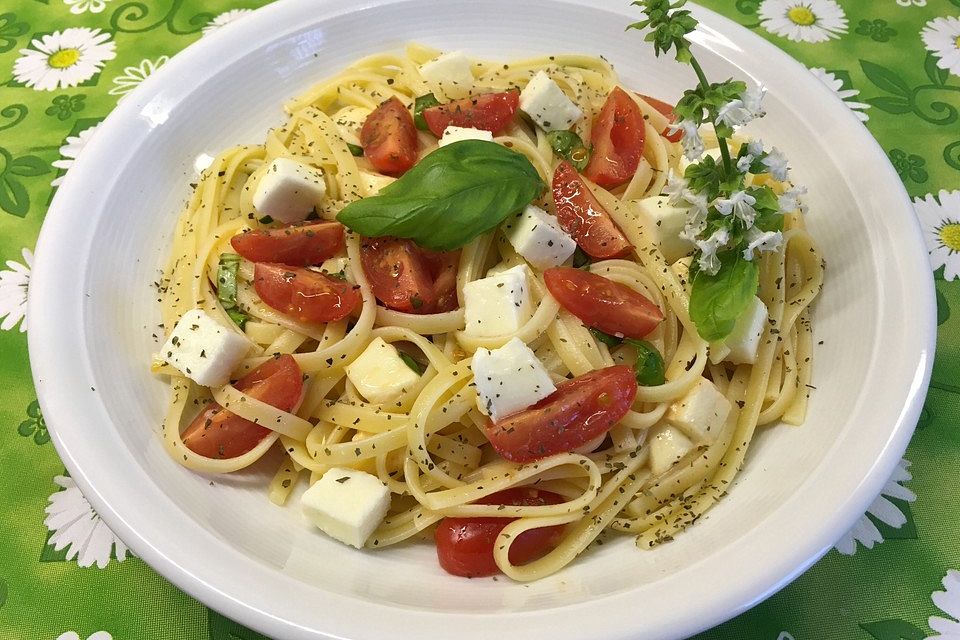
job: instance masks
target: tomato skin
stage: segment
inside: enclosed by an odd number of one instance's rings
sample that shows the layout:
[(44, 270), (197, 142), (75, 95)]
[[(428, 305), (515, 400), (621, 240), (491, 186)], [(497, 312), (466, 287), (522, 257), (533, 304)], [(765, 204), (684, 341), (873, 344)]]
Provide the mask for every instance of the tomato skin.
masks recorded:
[(460, 251), (436, 252), (424, 249), (408, 239), (382, 237), (363, 239), (361, 243), (361, 262), (365, 273), (370, 281), (375, 297), (388, 308), (407, 313), (418, 314), (429, 314), (450, 311), (457, 308), (456, 279)]
[[(505, 526), (516, 519), (491, 517), (455, 518), (450, 517), (442, 519), (435, 532), (435, 540), (439, 562), (442, 568), (450, 574), (465, 577), (479, 577), (499, 574), (493, 555), (496, 538)], [(509, 559), (512, 564), (521, 565), (536, 559), (553, 549), (560, 541), (564, 527), (557, 525), (529, 530), (519, 535), (510, 547)], [(503, 504), (521, 506), (539, 506), (563, 503), (565, 498), (554, 493), (529, 487), (515, 487), (498, 492), (477, 500), (475, 504)]]
[(337, 222), (320, 222), (288, 226), (276, 229), (258, 229), (234, 236), (231, 240), (231, 244), (235, 251), (244, 258), (253, 262), (266, 262), (297, 266), (318, 265), (342, 250), (345, 244), (344, 226)]
[(557, 385), (556, 391), (533, 406), (494, 423), (488, 420), (485, 429), (486, 435), (496, 451), (504, 458), (513, 462), (523, 463), (537, 460), (552, 455), (571, 451), (605, 433), (625, 415), (632, 405), (637, 392), (637, 384), (633, 370), (624, 364), (589, 372)]
[(545, 283), (551, 294), (562, 307), (580, 319), (587, 325), (614, 336), (640, 339), (646, 336), (665, 318), (658, 306), (641, 294), (626, 286), (599, 275), (571, 267), (553, 267), (544, 272)]
[(602, 259), (623, 256), (631, 250), (632, 246), (617, 226), (609, 214), (598, 202), (574, 167), (568, 161), (561, 161), (555, 171), (552, 183), (553, 198), (556, 208), (558, 221), (563, 229), (572, 236), (579, 246), (593, 258)]
[(447, 126), (469, 127), (498, 133), (510, 123), (519, 105), (519, 91), (512, 90), (504, 92), (484, 94), (431, 107), (423, 111), (423, 116), (431, 132), (438, 137), (442, 135)]
[(302, 268), (272, 263), (256, 263), (254, 274), (254, 284), (256, 292), (267, 305), (301, 322), (312, 324), (332, 322), (342, 319), (348, 315), (362, 303), (361, 295), (355, 287), (346, 281), (334, 278), (322, 273)]
[[(181, 436), (186, 447), (198, 455), (219, 459), (236, 457), (248, 452), (270, 433), (269, 429), (240, 417), (212, 401), (191, 423)], [(302, 371), (292, 355), (283, 355), (267, 361), (237, 381), (235, 387), (246, 394), (284, 411), (291, 412), (299, 402), (303, 389)]]
[(378, 106), (366, 119), (361, 129), (360, 140), (365, 156), (379, 172), (392, 176), (399, 176), (412, 167), (416, 162), (418, 154), (418, 138), (412, 115), (398, 98), (393, 97)]
[[(649, 105), (667, 118), (670, 124), (677, 122), (677, 116), (672, 105), (655, 98), (643, 94), (639, 94)], [(662, 130), (661, 135), (669, 141), (675, 143), (680, 141), (682, 137), (682, 131), (677, 131), (673, 133), (669, 133), (669, 128)]]
[(583, 174), (600, 186), (608, 189), (616, 187), (629, 181), (635, 173), (644, 149), (645, 137), (645, 122), (638, 106), (628, 94), (616, 86), (608, 97), (591, 131), (591, 140), (593, 147), (593, 152)]

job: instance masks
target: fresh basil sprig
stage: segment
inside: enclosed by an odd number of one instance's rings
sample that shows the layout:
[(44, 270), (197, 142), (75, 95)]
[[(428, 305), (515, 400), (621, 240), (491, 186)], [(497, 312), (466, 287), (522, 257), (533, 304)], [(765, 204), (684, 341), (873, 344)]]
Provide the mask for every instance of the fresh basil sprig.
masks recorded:
[(590, 156), (590, 152), (579, 135), (571, 131), (563, 130), (552, 131), (547, 134), (547, 139), (555, 153), (568, 161), (579, 171), (583, 171), (589, 160)]
[(236, 300), (237, 290), (237, 275), (239, 264), (241, 259), (239, 255), (231, 253), (225, 253), (220, 256), (217, 279), (217, 295), (219, 301), (235, 324), (242, 329), (248, 317), (239, 307)]
[(759, 281), (759, 268), (757, 261), (745, 260), (739, 250), (719, 252), (717, 256), (721, 264), (719, 271), (713, 276), (699, 270), (694, 277), (690, 302), (690, 315), (697, 327), (698, 332), (705, 341), (721, 340), (731, 332), (739, 316), (745, 312), (757, 290)]
[(392, 236), (411, 239), (421, 246), (433, 250), (446, 251), (462, 247), (478, 236), (494, 228), (508, 216), (520, 210), (536, 198), (545, 187), (536, 170), (525, 156), (492, 142), (473, 140), (465, 140), (442, 147), (432, 152), (396, 181), (382, 189), (378, 195), (358, 200), (346, 206), (337, 216), (337, 220), (352, 230), (366, 237)]
[(440, 103), (432, 92), (419, 96), (415, 99), (413, 112), (415, 128), (426, 131), (430, 129), (423, 115), (423, 111), (428, 108), (439, 105)]

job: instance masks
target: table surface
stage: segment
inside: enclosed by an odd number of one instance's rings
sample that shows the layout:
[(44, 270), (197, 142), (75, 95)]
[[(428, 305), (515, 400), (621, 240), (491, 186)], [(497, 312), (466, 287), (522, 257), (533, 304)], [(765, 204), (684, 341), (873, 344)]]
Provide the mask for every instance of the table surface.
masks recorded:
[[(0, 14), (0, 252), (0, 514), (0, 640), (200, 640), (250, 640), (263, 638), (189, 598), (128, 552), (90, 508), (65, 471), (53, 448), (32, 386), (27, 355), (25, 299), (37, 233), (57, 185), (97, 126), (123, 96), (180, 50), (268, 0), (3, 0)], [(751, 29), (796, 57), (842, 98), (879, 141), (910, 194), (927, 242), (937, 290), (938, 345), (931, 386), (915, 435), (897, 471), (861, 520), (822, 560), (787, 588), (752, 610), (698, 638), (787, 640), (960, 638), (960, 308), (960, 0), (700, 0), (704, 4)]]

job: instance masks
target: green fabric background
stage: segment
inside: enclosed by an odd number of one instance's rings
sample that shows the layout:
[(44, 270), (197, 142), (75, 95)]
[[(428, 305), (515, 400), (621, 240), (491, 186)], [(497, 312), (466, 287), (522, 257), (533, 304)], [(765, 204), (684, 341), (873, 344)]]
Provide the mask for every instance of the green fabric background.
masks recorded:
[[(22, 249), (32, 250), (58, 175), (67, 139), (101, 121), (116, 104), (130, 67), (148, 68), (200, 38), (202, 27), (227, 21), (226, 11), (263, 5), (267, 0), (4, 0), (0, 6), (0, 322), (11, 311), (14, 271), (26, 269)], [(960, 279), (946, 280), (950, 267), (935, 270), (940, 326), (933, 380), (918, 429), (906, 455), (913, 478), (896, 485), (890, 504), (904, 522), (884, 523), (890, 516), (868, 516), (884, 540), (869, 549), (857, 542), (853, 556), (833, 551), (788, 588), (742, 616), (697, 637), (705, 640), (760, 639), (776, 640), (833, 639), (919, 640), (930, 637), (960, 638), (960, 623), (940, 637), (931, 628), (930, 615), (955, 621), (960, 614), (960, 586), (936, 599), (949, 570), (960, 570)], [(163, 640), (250, 640), (263, 637), (239, 626), (181, 593), (138, 559), (115, 552), (104, 568), (82, 566), (51, 545), (44, 510), (59, 489), (52, 478), (66, 475), (47, 434), (30, 379), (25, 332), (5, 325), (0, 332), (0, 585), (0, 640), (108, 639)], [(937, 17), (952, 17), (960, 28), (960, 0), (701, 0), (703, 4), (739, 22), (787, 51), (807, 66), (825, 68), (842, 86), (847, 100), (870, 118), (866, 123), (889, 156), (914, 199), (960, 190), (960, 61), (951, 70), (941, 69), (921, 38), (921, 29)], [(34, 38), (71, 27), (98, 28), (109, 34), (117, 53), (98, 73), (76, 85), (41, 92), (15, 79), (14, 64)], [(821, 42), (787, 40), (774, 22), (761, 20), (764, 10), (805, 6), (821, 19), (827, 5), (842, 7), (847, 24), (833, 24), (834, 38)], [(960, 223), (960, 191), (956, 192), (954, 208), (942, 207), (945, 223)], [(948, 259), (960, 271), (960, 245)], [(901, 485), (917, 496), (914, 502), (896, 491)]]

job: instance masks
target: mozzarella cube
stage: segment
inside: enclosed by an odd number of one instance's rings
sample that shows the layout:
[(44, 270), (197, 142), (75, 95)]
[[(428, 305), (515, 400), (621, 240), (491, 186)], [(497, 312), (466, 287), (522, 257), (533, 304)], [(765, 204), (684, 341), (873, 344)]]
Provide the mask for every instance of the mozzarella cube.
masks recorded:
[(477, 140), (493, 142), (493, 133), (489, 131), (485, 130), (468, 127), (461, 127), (453, 125), (447, 125), (437, 145), (441, 147), (464, 140)]
[(528, 205), (525, 209), (506, 221), (502, 228), (506, 237), (517, 252), (535, 267), (542, 270), (560, 265), (573, 254), (577, 246), (573, 238), (562, 229), (556, 218), (535, 205)]
[(636, 201), (638, 211), (646, 229), (654, 240), (659, 244), (661, 252), (668, 263), (672, 264), (693, 252), (695, 245), (690, 241), (679, 236), (687, 223), (687, 209), (669, 204), (669, 196), (655, 196)]
[(365, 472), (347, 468), (332, 467), (321, 478), (304, 492), (301, 498), (301, 506), (304, 514), (312, 523), (334, 539), (360, 549), (386, 515), (390, 505), (390, 491), (377, 477)]
[(292, 223), (304, 220), (326, 194), (326, 184), (321, 170), (289, 158), (277, 158), (270, 165), (260, 179), (253, 196), (252, 203), (258, 213), (284, 223)]
[(419, 382), (420, 376), (415, 372), (400, 358), (398, 350), (392, 345), (377, 336), (354, 361), (345, 367), (347, 377), (354, 385), (359, 393), (369, 402), (379, 404), (386, 404), (397, 400), (406, 390), (411, 388)]
[(361, 183), (366, 189), (366, 196), (372, 196), (377, 194), (383, 188), (393, 183), (397, 179), (392, 177), (368, 172), (360, 170)]
[(671, 425), (663, 425), (653, 433), (649, 442), (650, 462), (650, 467), (653, 474), (658, 475), (664, 472), (693, 449), (694, 445), (684, 434)]
[(243, 359), (251, 346), (248, 339), (236, 332), (225, 327), (201, 309), (192, 309), (183, 315), (177, 323), (162, 348), (161, 358), (198, 384), (208, 387), (219, 387), (229, 382), (230, 374)]
[(335, 277), (342, 277), (352, 284), (356, 284), (355, 280), (351, 271), (349, 258), (345, 257), (333, 257), (323, 262), (320, 266), (320, 270), (326, 274)]
[(539, 71), (521, 91), (519, 107), (526, 113), (545, 131), (564, 130), (568, 129), (583, 116), (583, 112), (571, 101), (557, 84), (543, 71)]
[(470, 60), (460, 50), (443, 54), (436, 58), (419, 66), (421, 76), (428, 82), (438, 85), (445, 95), (452, 99), (462, 98), (468, 95), (474, 84), (474, 78), (472, 73)]
[(705, 378), (701, 378), (685, 395), (671, 405), (666, 415), (666, 420), (671, 424), (683, 430), (689, 436), (699, 441), (711, 441), (715, 439), (725, 422), (732, 408), (730, 401), (718, 390), (714, 384)]
[(502, 347), (492, 350), (481, 348), (476, 351), (471, 364), (478, 397), (478, 405), (483, 412), (489, 415), (494, 422), (529, 407), (556, 391), (556, 387), (547, 371), (531, 349), (519, 338), (514, 337)]
[(710, 345), (710, 359), (715, 364), (723, 360), (738, 364), (751, 364), (755, 363), (760, 343), (767, 320), (767, 309), (760, 297), (754, 296), (748, 307), (737, 320), (730, 334), (721, 341)]
[(465, 330), (468, 334), (478, 337), (491, 337), (512, 334), (521, 328), (533, 316), (533, 309), (528, 282), (529, 269), (525, 263), (511, 268), (494, 275), (468, 283), (463, 288), (465, 306)]
[[(680, 155), (678, 168), (680, 177), (684, 175), (687, 168), (695, 162), (699, 162), (699, 160), (691, 161), (687, 159), (685, 155)], [(722, 162), (722, 158), (721, 153), (718, 147), (715, 148), (707, 149), (704, 155), (712, 156), (717, 163)]]
[(372, 113), (371, 109), (359, 106), (351, 105), (342, 108), (333, 114), (332, 118), (343, 140), (349, 144), (360, 145), (360, 141), (359, 136), (364, 123), (368, 117)]

